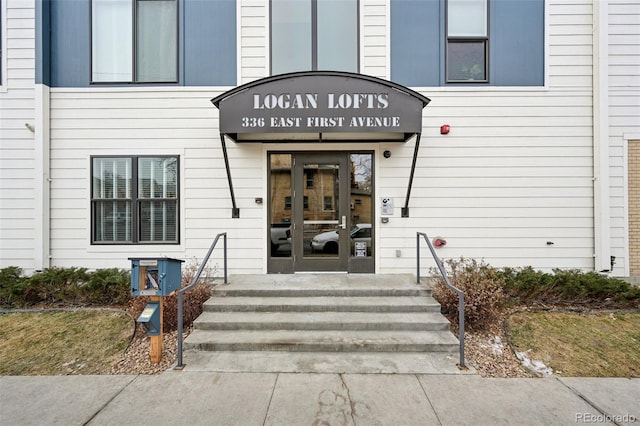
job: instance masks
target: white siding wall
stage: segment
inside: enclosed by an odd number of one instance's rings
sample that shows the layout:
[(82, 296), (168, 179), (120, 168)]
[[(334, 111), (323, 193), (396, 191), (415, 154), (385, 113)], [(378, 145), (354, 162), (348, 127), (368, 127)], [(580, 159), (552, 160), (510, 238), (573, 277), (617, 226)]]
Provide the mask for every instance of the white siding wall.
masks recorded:
[[(449, 243), (440, 253), (445, 257), (477, 257), (497, 266), (572, 267), (589, 269), (593, 267), (593, 243), (591, 2), (549, 2), (548, 84), (542, 88), (489, 88), (485, 89), (419, 88), (432, 102), (424, 111), (424, 129), (410, 205), (411, 218), (400, 218), (400, 211), (405, 197), (414, 143), (357, 145), (361, 149), (377, 149), (377, 197), (393, 196), (397, 211), (388, 224), (379, 224), (379, 272), (412, 272), (415, 265), (415, 231), (446, 237)], [(190, 258), (203, 256), (216, 232), (229, 231), (230, 267), (237, 272), (263, 272), (265, 267), (266, 205), (255, 205), (254, 197), (266, 197), (264, 152), (268, 149), (308, 149), (312, 147), (229, 143), (230, 162), (241, 219), (230, 219), (231, 207), (217, 128), (217, 112), (208, 100), (223, 90), (153, 89), (52, 90), (52, 256), (57, 265), (75, 265), (80, 257), (90, 264), (124, 265), (129, 255), (159, 254)], [(99, 247), (89, 245), (89, 156), (101, 154), (174, 154), (182, 156), (182, 246)], [(241, 2), (240, 82), (267, 76), (267, 1)], [(362, 1), (362, 72), (384, 77), (387, 72), (387, 7), (382, 1)], [(439, 136), (439, 125), (446, 123), (452, 126), (451, 135)], [(386, 148), (393, 152), (388, 160), (379, 154)], [(348, 149), (353, 147), (322, 145), (327, 149)]]
[[(422, 230), (432, 237), (443, 236), (449, 243), (438, 251), (443, 258), (467, 257), (480, 258), (495, 266), (532, 266), (547, 270), (555, 267), (592, 269), (594, 253), (592, 119), (592, 9), (590, 1), (547, 1), (548, 33), (546, 88), (511, 88), (464, 89), (456, 88), (420, 88), (421, 92), (433, 100), (424, 110), (422, 142), (410, 204), (411, 219), (400, 219), (400, 208), (405, 196), (414, 143), (383, 146), (394, 153), (390, 159), (381, 158), (377, 195), (394, 197), (397, 212), (387, 225), (380, 225), (382, 272), (398, 272), (414, 268), (415, 230)], [(445, 136), (439, 135), (439, 126), (445, 123), (451, 125), (451, 133)], [(396, 259), (396, 250), (401, 250), (402, 258)]]
[(3, 28), (7, 37), (3, 41), (3, 53), (6, 57), (6, 75), (0, 83), (0, 268), (10, 266), (19, 266), (29, 272), (35, 268), (34, 256), (35, 244), (34, 236), (35, 194), (34, 134), (24, 124), (34, 125), (34, 80), (35, 58), (34, 0), (8, 0), (3, 2)]
[(270, 53), (269, 48), (269, 0), (244, 0), (238, 2), (239, 50), (238, 67), (240, 74), (238, 80), (240, 85), (269, 75), (269, 57)]
[[(190, 259), (203, 257), (217, 233), (227, 231), (230, 239), (230, 268), (247, 272), (262, 272), (263, 249), (260, 237), (264, 226), (262, 207), (258, 207), (253, 201), (256, 196), (262, 196), (261, 148), (257, 146), (232, 146), (229, 152), (236, 194), (242, 218), (231, 220), (231, 205), (219, 138), (217, 112), (209, 100), (221, 93), (222, 89), (200, 90), (184, 88), (151, 89), (53, 89), (51, 95), (51, 198), (51, 251), (54, 264), (61, 266), (73, 266), (81, 262), (88, 267), (128, 267), (128, 256), (170, 256)], [(90, 245), (90, 159), (91, 155), (179, 155), (181, 163), (181, 245), (108, 246)], [(221, 265), (221, 255), (211, 261)]]
[[(568, 267), (590, 269), (594, 266), (592, 51), (593, 18), (591, 0), (548, 0), (547, 5), (547, 75), (545, 88), (415, 88), (433, 100), (423, 113), (424, 129), (410, 205), (411, 218), (401, 218), (415, 141), (404, 144), (358, 144), (356, 148), (376, 150), (376, 210), (381, 197), (394, 197), (396, 212), (387, 225), (378, 223), (378, 272), (414, 272), (416, 230), (447, 239), (448, 245), (439, 251), (443, 257), (479, 257), (496, 266)], [(128, 267), (128, 256), (163, 255), (189, 259), (203, 256), (217, 232), (228, 231), (232, 272), (259, 273), (266, 271), (266, 205), (255, 205), (254, 197), (267, 198), (264, 153), (269, 149), (318, 149), (310, 145), (229, 144), (230, 162), (241, 219), (231, 219), (231, 205), (217, 127), (218, 113), (209, 100), (229, 88), (102, 88), (88, 89), (51, 89), (51, 253), (53, 266)], [(92, 246), (90, 242), (90, 155), (140, 155), (179, 154), (181, 170), (181, 246)], [(33, 61), (33, 1), (8, 0), (8, 84), (0, 94), (2, 146), (0, 185), (1, 266), (34, 264), (34, 136), (23, 124), (34, 118)], [(623, 134), (638, 131), (639, 100), (638, 2), (610, 1), (610, 125), (612, 238), (616, 255), (624, 265), (626, 233)], [(244, 0), (239, 3), (239, 85), (268, 75), (268, 0)], [(388, 76), (388, 6), (384, 0), (361, 0), (361, 72), (384, 78)], [(450, 135), (439, 135), (439, 126), (446, 123), (452, 127)], [(350, 149), (354, 146), (322, 145), (327, 149)], [(386, 148), (393, 153), (390, 159), (381, 157)], [(212, 263), (222, 263), (219, 254)]]
[(616, 256), (615, 274), (624, 276), (629, 274), (628, 255), (628, 217), (626, 212), (628, 188), (626, 181), (626, 144), (627, 138), (640, 135), (640, 2), (628, 0), (609, 0), (609, 7), (609, 123), (611, 206), (611, 233), (612, 255)]
[(361, 0), (360, 4), (361, 10), (360, 30), (361, 42), (360, 54), (361, 58), (360, 63), (360, 72), (364, 74), (373, 76), (385, 79), (389, 79), (388, 54), (389, 39), (388, 16), (389, 11), (386, 0)]

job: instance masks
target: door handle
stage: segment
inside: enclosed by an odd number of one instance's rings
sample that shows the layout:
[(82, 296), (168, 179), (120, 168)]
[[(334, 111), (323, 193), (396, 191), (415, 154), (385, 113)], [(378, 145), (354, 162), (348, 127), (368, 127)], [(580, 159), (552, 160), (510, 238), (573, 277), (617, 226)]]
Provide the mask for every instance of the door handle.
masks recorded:
[(342, 221), (340, 225), (342, 229), (346, 229), (346, 217), (344, 214), (342, 217)]

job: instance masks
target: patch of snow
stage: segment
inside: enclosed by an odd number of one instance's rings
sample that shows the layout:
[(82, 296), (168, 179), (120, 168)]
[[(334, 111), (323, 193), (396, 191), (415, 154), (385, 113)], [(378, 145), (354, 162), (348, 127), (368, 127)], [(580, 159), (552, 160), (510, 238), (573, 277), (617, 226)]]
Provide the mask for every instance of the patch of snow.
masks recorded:
[(481, 344), (481, 347), (488, 348), (492, 349), (491, 350), (492, 355), (497, 356), (502, 356), (504, 351), (504, 346), (500, 337), (501, 336), (494, 336), (494, 338), (490, 339), (484, 343)]
[(546, 366), (542, 361), (536, 360), (532, 360), (528, 357), (527, 352), (516, 352), (516, 356), (521, 362), (524, 367), (535, 373), (539, 374), (543, 377), (549, 377), (553, 376), (553, 372), (552, 368)]

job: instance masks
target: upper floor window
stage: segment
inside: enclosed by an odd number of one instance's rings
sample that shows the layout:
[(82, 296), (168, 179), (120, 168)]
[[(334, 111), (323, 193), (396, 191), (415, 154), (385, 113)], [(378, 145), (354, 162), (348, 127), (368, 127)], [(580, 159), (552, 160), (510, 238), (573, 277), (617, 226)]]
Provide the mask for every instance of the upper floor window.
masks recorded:
[(447, 0), (447, 25), (446, 70), (447, 82), (488, 82), (487, 60), (488, 56), (488, 27), (487, 0)]
[(177, 0), (92, 0), (92, 82), (177, 82), (178, 46), (178, 9)]
[(155, 243), (178, 243), (178, 157), (93, 157), (92, 162), (92, 200), (91, 204), (92, 216), (92, 242), (96, 244)]
[(359, 21), (359, 0), (271, 0), (271, 74), (274, 75), (288, 72), (318, 70), (327, 70), (357, 72), (359, 59), (358, 25)]

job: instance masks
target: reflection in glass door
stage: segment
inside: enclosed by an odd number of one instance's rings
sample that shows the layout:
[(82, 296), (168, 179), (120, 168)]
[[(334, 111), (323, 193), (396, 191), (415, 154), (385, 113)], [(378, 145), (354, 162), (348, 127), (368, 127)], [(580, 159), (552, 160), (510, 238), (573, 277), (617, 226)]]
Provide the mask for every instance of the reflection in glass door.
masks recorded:
[(292, 233), (292, 155), (287, 153), (281, 154), (274, 153), (269, 156), (270, 182), (269, 214), (270, 218), (270, 243), (269, 247), (270, 253), (270, 257), (291, 257), (292, 251), (291, 237)]

